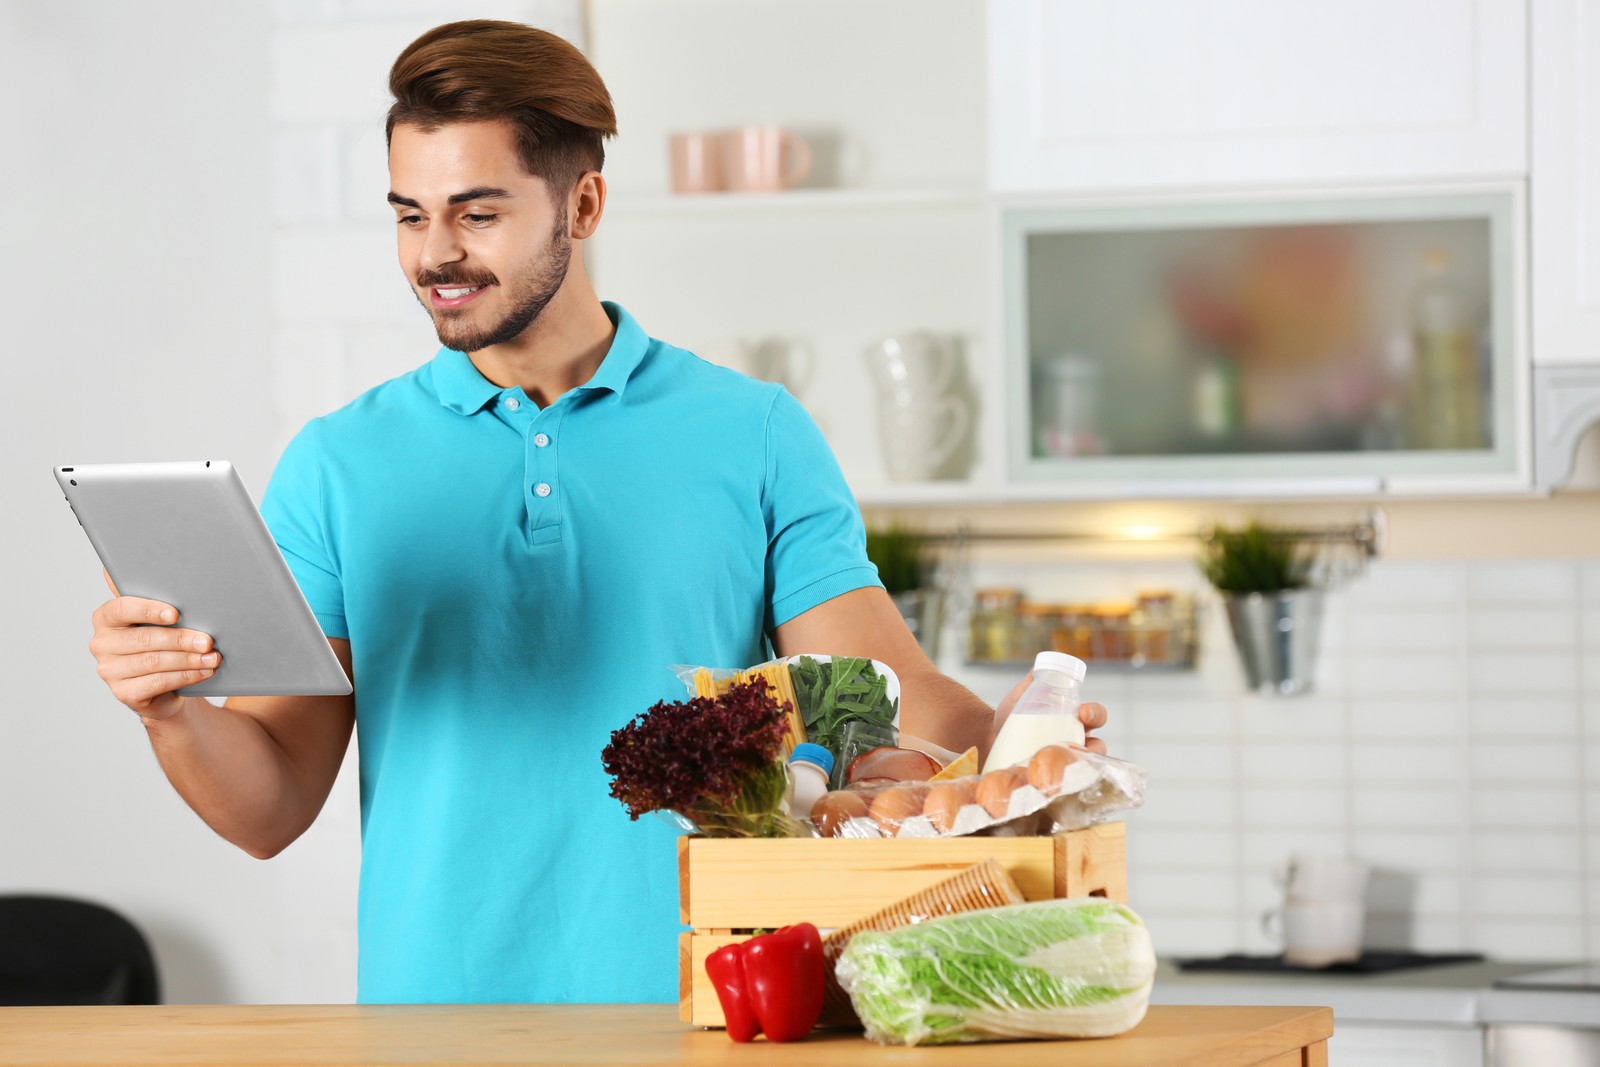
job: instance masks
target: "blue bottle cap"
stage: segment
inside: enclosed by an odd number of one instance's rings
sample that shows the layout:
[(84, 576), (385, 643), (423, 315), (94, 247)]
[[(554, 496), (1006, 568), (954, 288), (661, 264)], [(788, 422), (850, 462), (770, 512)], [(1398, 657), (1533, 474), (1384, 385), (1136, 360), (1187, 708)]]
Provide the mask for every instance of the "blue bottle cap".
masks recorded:
[(821, 767), (825, 774), (831, 774), (835, 762), (832, 753), (825, 747), (814, 743), (804, 742), (796, 745), (793, 750), (789, 762), (809, 762)]

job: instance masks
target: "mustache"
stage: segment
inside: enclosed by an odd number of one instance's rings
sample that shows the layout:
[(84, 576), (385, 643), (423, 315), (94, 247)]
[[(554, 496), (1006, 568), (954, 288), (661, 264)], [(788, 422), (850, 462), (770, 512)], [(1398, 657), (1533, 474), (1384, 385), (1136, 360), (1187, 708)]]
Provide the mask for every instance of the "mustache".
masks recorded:
[(454, 288), (459, 287), (482, 287), (498, 283), (492, 276), (473, 276), (452, 272), (438, 272), (423, 270), (417, 275), (417, 285), (421, 288), (444, 287)]

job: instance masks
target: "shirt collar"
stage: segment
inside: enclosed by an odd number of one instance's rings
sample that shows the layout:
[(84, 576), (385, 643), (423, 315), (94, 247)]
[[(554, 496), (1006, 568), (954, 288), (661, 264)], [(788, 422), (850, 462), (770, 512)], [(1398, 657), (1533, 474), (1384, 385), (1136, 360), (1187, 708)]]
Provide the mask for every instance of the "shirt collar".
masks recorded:
[[(601, 304), (616, 327), (612, 343), (600, 366), (590, 380), (576, 390), (609, 390), (621, 396), (633, 374), (641, 364), (651, 342), (636, 320), (618, 304), (604, 300)], [(431, 363), (434, 388), (441, 404), (463, 415), (473, 415), (504, 391), (483, 376), (465, 353), (446, 348), (437, 353)]]

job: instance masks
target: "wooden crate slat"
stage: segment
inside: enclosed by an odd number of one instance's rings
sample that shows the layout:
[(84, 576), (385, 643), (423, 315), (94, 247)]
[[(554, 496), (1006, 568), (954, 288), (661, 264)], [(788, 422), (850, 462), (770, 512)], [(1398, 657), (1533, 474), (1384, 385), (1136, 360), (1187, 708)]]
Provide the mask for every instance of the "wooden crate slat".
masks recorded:
[(777, 840), (691, 839), (687, 853), (689, 892), (686, 923), (697, 929), (770, 927), (803, 921), (830, 928), (848, 924), (919, 891), (971, 865), (993, 857), (1007, 870), (1027, 899), (1047, 899), (1055, 895), (1055, 850), (1051, 837), (900, 840), (781, 839)]

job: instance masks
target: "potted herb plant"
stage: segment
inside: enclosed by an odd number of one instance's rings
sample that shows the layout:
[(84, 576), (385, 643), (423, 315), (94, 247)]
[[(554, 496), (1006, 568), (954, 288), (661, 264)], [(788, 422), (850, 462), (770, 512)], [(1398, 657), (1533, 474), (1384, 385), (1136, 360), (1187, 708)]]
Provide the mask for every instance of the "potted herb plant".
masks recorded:
[(1322, 612), (1322, 590), (1311, 581), (1311, 555), (1291, 531), (1275, 529), (1252, 520), (1240, 529), (1214, 528), (1205, 537), (1200, 563), (1207, 579), (1221, 596), (1249, 687), (1261, 693), (1286, 695), (1302, 692), (1311, 687)]
[(867, 531), (866, 544), (868, 558), (877, 568), (879, 577), (919, 643), (931, 659), (937, 659), (939, 635), (942, 626), (944, 597), (935, 580), (935, 560), (928, 536), (897, 524)]

